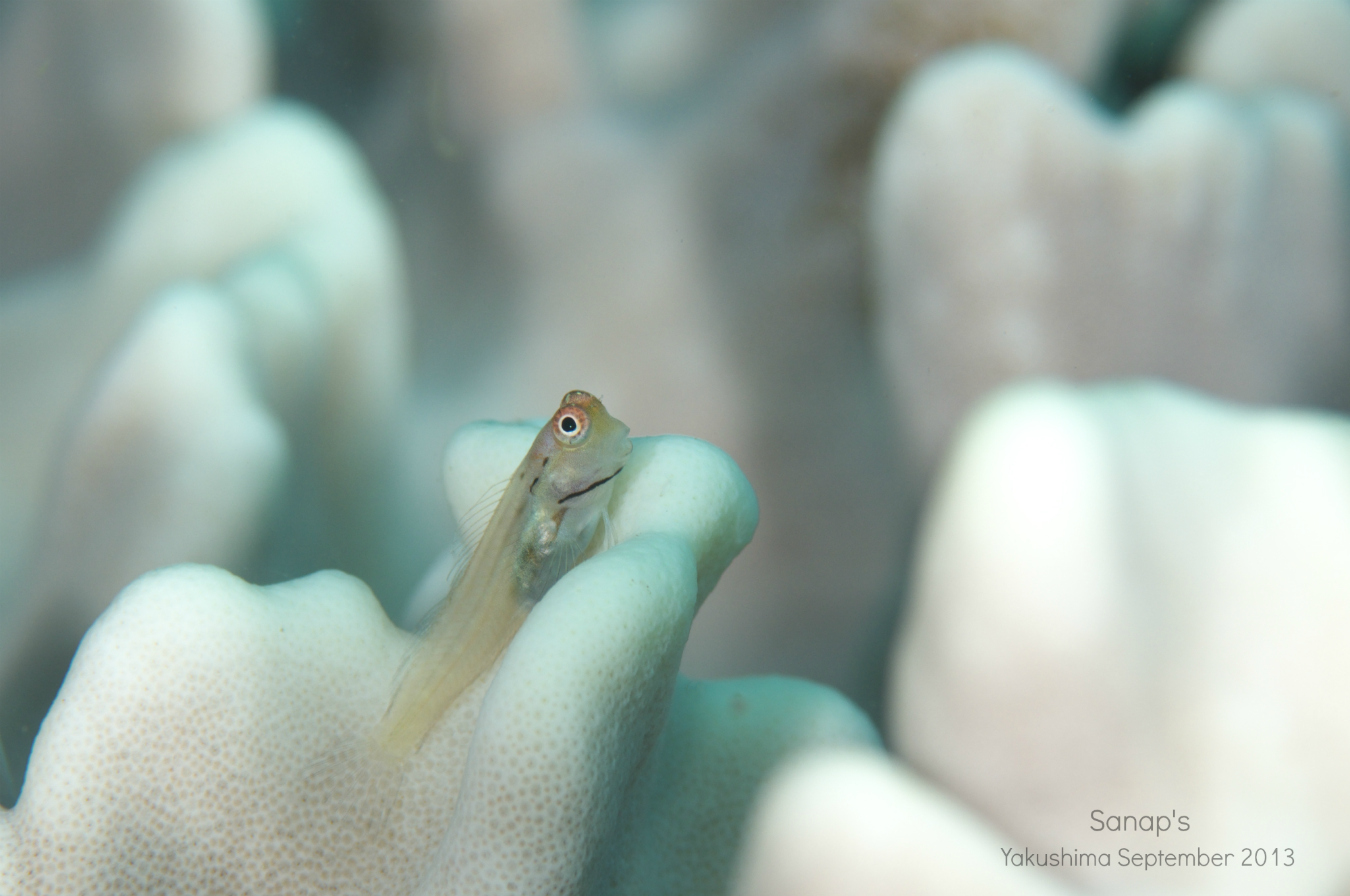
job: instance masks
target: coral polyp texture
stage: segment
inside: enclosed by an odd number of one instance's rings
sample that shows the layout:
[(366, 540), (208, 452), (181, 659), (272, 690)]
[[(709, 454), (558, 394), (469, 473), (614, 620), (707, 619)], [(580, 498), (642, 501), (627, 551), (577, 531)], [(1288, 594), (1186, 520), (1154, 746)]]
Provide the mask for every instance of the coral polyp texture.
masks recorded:
[[(584, 562), (561, 580), (536, 607), (495, 670), (470, 688), (399, 774), (390, 774), (380, 758), (361, 749), (385, 710), (414, 637), (392, 625), (364, 583), (336, 571), (260, 588), (212, 566), (178, 566), (145, 575), (128, 587), (90, 630), (36, 742), (21, 799), (0, 816), (0, 892), (22, 894), (121, 892), (600, 893), (719, 892), (725, 887), (745, 813), (758, 781), (787, 753), (813, 744), (876, 744), (876, 734), (860, 712), (829, 689), (785, 678), (696, 683), (676, 676), (693, 613), (757, 524), (757, 504), (746, 480), (726, 455), (697, 439), (639, 438), (609, 506), (616, 546)], [(509, 474), (534, 435), (531, 425), (477, 425), (451, 444), (446, 467), (461, 477), (450, 492), (480, 495)]]

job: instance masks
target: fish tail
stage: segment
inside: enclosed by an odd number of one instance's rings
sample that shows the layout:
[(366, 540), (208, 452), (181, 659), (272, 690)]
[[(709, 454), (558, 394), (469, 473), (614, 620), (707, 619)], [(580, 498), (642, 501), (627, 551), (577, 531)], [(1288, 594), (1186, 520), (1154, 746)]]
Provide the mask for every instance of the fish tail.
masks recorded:
[(528, 610), (511, 594), (483, 595), (464, 594), (462, 599), (451, 600), (415, 648), (389, 708), (376, 733), (375, 741), (388, 757), (400, 762), (411, 756), (466, 689), (493, 666), (525, 619)]
[(396, 761), (363, 737), (328, 752), (307, 765), (300, 776), (300, 804), (329, 818), (348, 818), (352, 829), (364, 831), (374, 839), (387, 828), (390, 816), (400, 799), (406, 763)]

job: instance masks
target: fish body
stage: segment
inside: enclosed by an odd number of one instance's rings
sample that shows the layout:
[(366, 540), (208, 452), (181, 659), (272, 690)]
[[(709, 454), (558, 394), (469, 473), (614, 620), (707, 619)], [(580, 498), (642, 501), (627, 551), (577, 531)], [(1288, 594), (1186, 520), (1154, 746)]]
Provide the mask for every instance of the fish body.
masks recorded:
[(615, 480), (631, 451), (628, 427), (610, 415), (596, 397), (582, 391), (571, 391), (535, 439), (529, 451), (511, 477), (488, 524), (437, 614), (418, 642), (376, 734), (376, 745), (390, 758), (400, 761), (411, 756), (464, 690), (493, 665), (521, 625), (533, 604), (577, 562), (592, 540), (610, 498)]

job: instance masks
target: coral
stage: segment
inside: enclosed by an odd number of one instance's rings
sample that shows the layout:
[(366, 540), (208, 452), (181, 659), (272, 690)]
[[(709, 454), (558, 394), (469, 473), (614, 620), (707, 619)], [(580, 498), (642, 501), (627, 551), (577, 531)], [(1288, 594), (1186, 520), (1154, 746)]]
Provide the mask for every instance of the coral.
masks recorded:
[(1240, 95), (1292, 89), (1310, 94), (1333, 104), (1350, 122), (1350, 6), (1340, 0), (1228, 0), (1214, 5), (1198, 25), (1178, 63), (1179, 73)]
[(921, 471), (931, 470), (961, 416), (987, 391), (1018, 376), (1053, 375), (1087, 379), (1139, 375), (1163, 376), (1239, 400), (1343, 405), (1350, 358), (1343, 335), (1350, 325), (1350, 188), (1345, 130), (1333, 107), (1303, 92), (1264, 93), (1243, 101), (1202, 85), (1177, 83), (1156, 90), (1119, 125), (1090, 107), (1080, 92), (1030, 57), (1007, 50), (976, 49), (946, 56), (919, 76), (898, 101), (880, 147), (870, 212), (880, 288), (879, 346), (891, 371), (901, 424), (917, 443)]
[[(1238, 401), (1350, 409), (1350, 6), (1341, 0), (414, 0), (398, 4), (284, 0), (19, 1), (0, 5), (0, 803), (20, 802), (0, 815), (0, 893), (111, 891), (587, 893), (1068, 892), (1067, 888), (1337, 892), (1345, 889), (1342, 663), (1347, 422), (1327, 414), (1239, 408), (1158, 385), (1029, 385), (978, 404), (1011, 379), (1162, 376)], [(564, 577), (406, 767), (367, 750), (425, 614), (445, 594), (455, 537), (531, 440), (532, 426), (463, 423), (539, 412), (577, 385), (597, 392), (636, 431), (694, 434), (640, 440), (611, 507), (618, 540)], [(1007, 852), (1172, 847), (1172, 839), (1091, 833), (1088, 810), (1190, 815), (1193, 846), (1295, 848), (1299, 862), (1276, 876), (1105, 867), (1017, 868)], [(862, 713), (831, 690), (789, 679), (691, 680), (677, 670), (709, 676), (783, 670), (839, 686), (889, 723), (898, 758), (885, 756)], [(314, 103), (333, 120), (261, 99), (268, 90)], [(744, 827), (761, 781), (790, 759)], [(820, 745), (852, 748), (798, 761), (795, 752)]]
[(83, 249), (129, 176), (164, 143), (220, 123), (241, 112), (264, 95), (269, 77), (269, 44), (258, 6), (251, 0), (132, 0), (112, 5), (84, 0), (56, 3), (22, 0), (5, 6), (0, 41), (0, 199), (0, 280)]
[(1046, 874), (1010, 866), (1003, 851), (1012, 849), (986, 823), (910, 771), (878, 753), (824, 751), (790, 763), (772, 778), (761, 795), (737, 874), (736, 896), (814, 896), (825, 893), (847, 893), (851, 896), (1065, 896), (1070, 890)]
[[(1341, 645), (1349, 626), (1350, 552), (1350, 421), (1325, 413), (1236, 407), (1155, 383), (1074, 388), (1049, 383), (1010, 388), (984, 405), (965, 427), (938, 486), (921, 536), (911, 614), (893, 658), (891, 734), (903, 756), (1032, 851), (1082, 850), (1293, 849), (1294, 864), (1278, 868), (1279, 891), (1292, 894), (1334, 892), (1350, 877), (1341, 844), (1349, 838), (1350, 781), (1341, 758), (1350, 742), (1349, 660)], [(1061, 873), (1098, 888), (1131, 887), (1266, 893), (1271, 879), (1245, 875), (1252, 868), (1124, 868), (1068, 867)], [(1093, 832), (1092, 814), (1188, 816), (1190, 831)]]
[[(1344, 106), (1350, 11), (1342, 2), (1235, 0), (1212, 5), (1187, 37), (1177, 68), (1195, 81), (1163, 86), (1116, 122), (1043, 63), (1010, 49), (966, 49), (928, 65), (898, 98), (877, 153), (870, 223), (881, 291), (881, 347), (891, 370), (902, 428), (918, 441), (921, 479), (945, 456), (922, 522), (906, 617), (895, 636), (887, 701), (891, 739), (902, 761), (876, 754), (830, 754), (794, 764), (770, 781), (751, 820), (736, 893), (1062, 893), (1068, 881), (1093, 891), (1340, 893), (1350, 873), (1341, 854), (1349, 782), (1337, 763), (1346, 741), (1345, 663), (1336, 645), (1349, 624), (1341, 598), (1350, 582), (1350, 422), (1331, 414), (1234, 406), (1154, 382), (1084, 388), (1048, 383), (990, 389), (1021, 376), (1046, 372), (1086, 379), (1147, 372), (1197, 382), (1220, 394), (1267, 401), (1344, 405), (1350, 229)], [(1228, 868), (1121, 867), (1120, 848), (1140, 854), (1226, 851)], [(1108, 815), (1166, 815), (1169, 831), (1119, 832)], [(1239, 866), (1243, 847), (1274, 849), (1283, 861), (1273, 873)], [(1014, 868), (1025, 851), (1056, 867)]]
[[(1350, 874), (1343, 852), (1350, 784), (1340, 759), (1350, 741), (1350, 704), (1343, 686), (1350, 668), (1341, 644), (1350, 622), (1344, 599), (1350, 578), (1350, 420), (1332, 414), (1239, 407), (1153, 382), (1080, 387), (1044, 382), (1006, 388), (979, 406), (958, 436), (921, 531), (911, 612), (896, 641), (890, 685), (891, 738), (908, 766), (878, 753), (836, 753), (793, 762), (767, 784), (751, 822), (738, 876), (738, 894), (1065, 894), (1067, 879), (1094, 891), (1265, 893), (1341, 893)], [(1227, 853), (1223, 867), (1128, 866), (1121, 854)], [(1165, 816), (1137, 831), (1110, 816)], [(1243, 848), (1265, 850), (1262, 867), (1242, 867)], [(1057, 867), (1017, 868), (1028, 852)]]
[(213, 562), (270, 579), (312, 570), (339, 549), (347, 565), (387, 591), (420, 537), (394, 525), (399, 493), (391, 454), (404, 391), (401, 275), (390, 223), (348, 145), (316, 116), (292, 107), (272, 105), (165, 151), (136, 183), (101, 243), (83, 264), (14, 286), (0, 303), (0, 357), (5, 374), (0, 392), (0, 530), (7, 536), (0, 550), (0, 707), (0, 731), (18, 763), (83, 631), (123, 586), (148, 569), (183, 561)]
[[(38, 739), (22, 799), (0, 819), (0, 891), (18, 893), (158, 891), (495, 893), (718, 892), (725, 886), (744, 813), (757, 781), (786, 753), (809, 744), (876, 744), (875, 731), (854, 707), (818, 685), (775, 679), (716, 682), (676, 681), (679, 659), (694, 612), (754, 530), (758, 509), (749, 485), (726, 455), (695, 439), (665, 437), (638, 439), (610, 506), (617, 546), (577, 566), (533, 611), (497, 669), (469, 690), (397, 779), (390, 781), (360, 745), (385, 708), (412, 637), (394, 627), (361, 582), (334, 571), (260, 589), (210, 566), (179, 566), (146, 575), (129, 587), (91, 629)], [(449, 450), (453, 494), (480, 494), (509, 473), (534, 431), (529, 425), (471, 427)]]

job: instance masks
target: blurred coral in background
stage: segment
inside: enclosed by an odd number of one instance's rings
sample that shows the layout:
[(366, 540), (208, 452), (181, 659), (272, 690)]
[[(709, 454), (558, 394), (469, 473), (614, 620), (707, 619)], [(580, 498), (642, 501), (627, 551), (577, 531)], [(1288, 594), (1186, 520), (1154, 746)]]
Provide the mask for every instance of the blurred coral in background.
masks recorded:
[[(691, 625), (681, 669), (694, 678), (791, 674), (836, 688), (871, 715), (905, 763), (861, 750), (869, 736), (833, 703), (823, 714), (856, 750), (792, 762), (759, 804), (735, 885), (744, 893), (1052, 892), (1161, 882), (1112, 870), (1055, 869), (1041, 878), (1007, 867), (996, 846), (1082, 849), (1088, 808), (1188, 807), (1225, 845), (1297, 837), (1307, 860), (1280, 878), (1181, 876), (1166, 883), (1189, 891), (1333, 893), (1350, 883), (1350, 836), (1339, 819), (1350, 799), (1334, 760), (1349, 735), (1333, 636), (1347, 634), (1345, 411), (1350, 409), (1350, 3), (1341, 0), (476, 0), (11, 0), (0, 4), (0, 737), (14, 780), (0, 783), (12, 805), (36, 734), (87, 628), (138, 575), (180, 562), (213, 563), (263, 586), (333, 567), (361, 578), (395, 620), (457, 533), (441, 481), (442, 454), (454, 431), (473, 420), (535, 418), (571, 388), (592, 390), (637, 434), (691, 434), (725, 449), (758, 496), (758, 530)], [(614, 881), (642, 880), (631, 843)], [(1068, 385), (1143, 377), (1175, 384)]]

